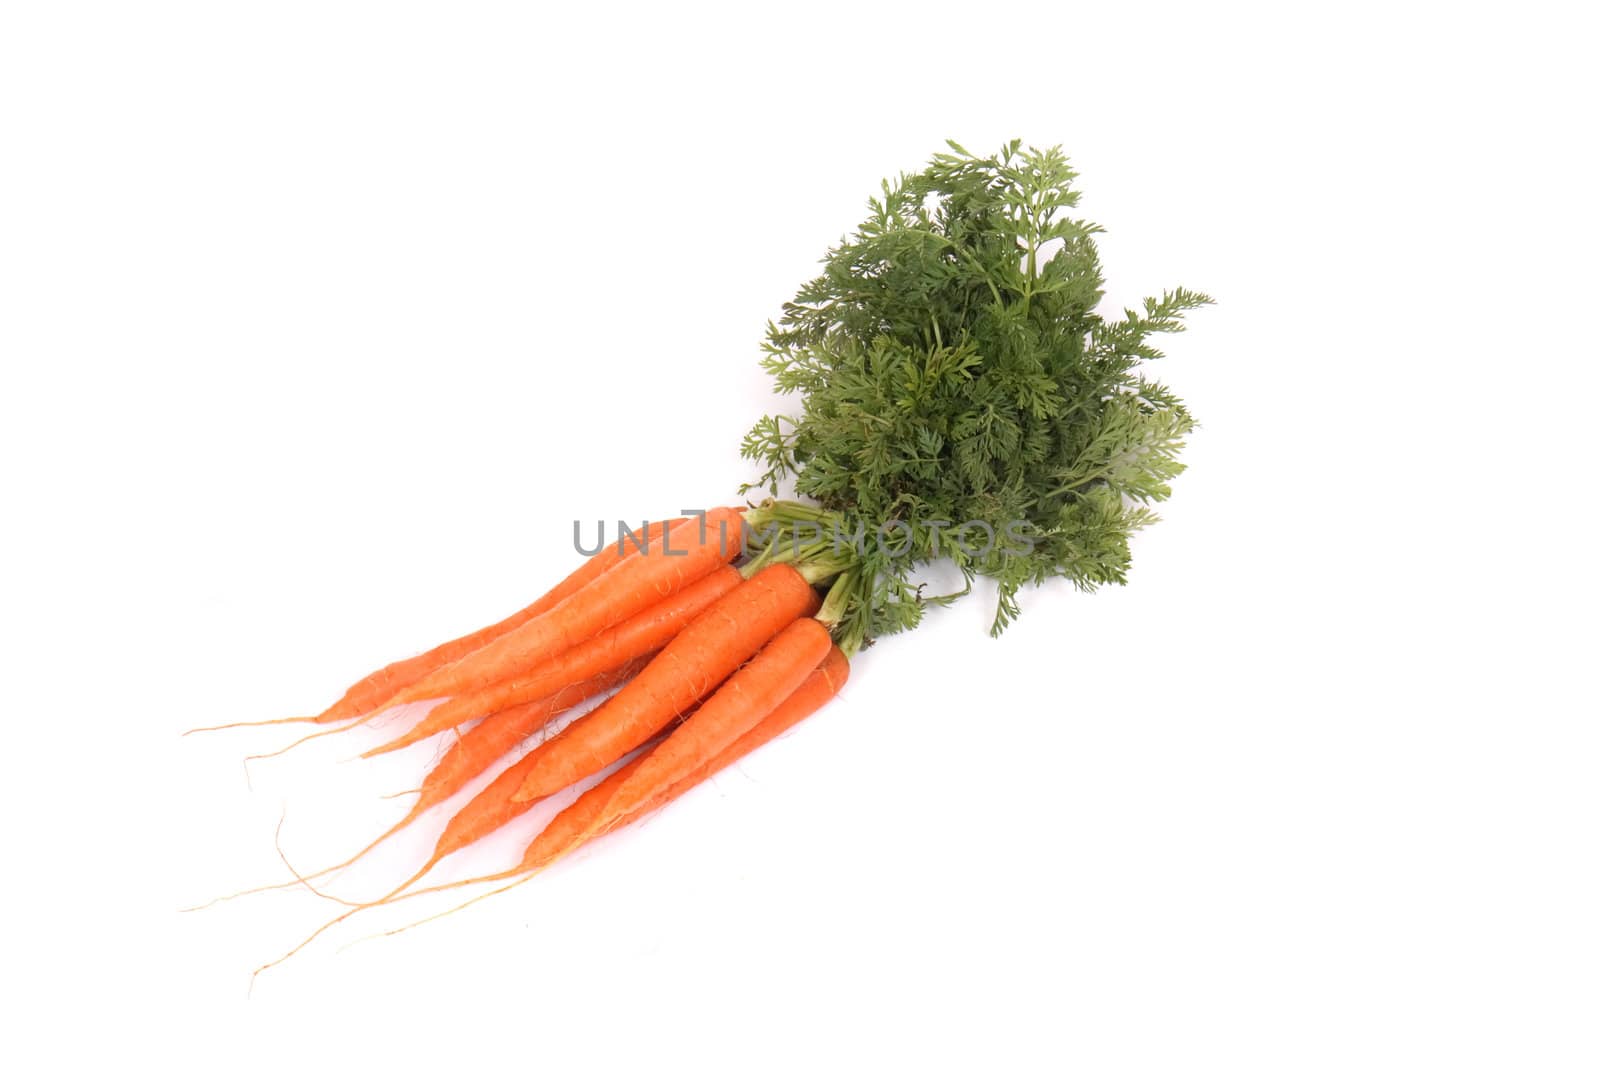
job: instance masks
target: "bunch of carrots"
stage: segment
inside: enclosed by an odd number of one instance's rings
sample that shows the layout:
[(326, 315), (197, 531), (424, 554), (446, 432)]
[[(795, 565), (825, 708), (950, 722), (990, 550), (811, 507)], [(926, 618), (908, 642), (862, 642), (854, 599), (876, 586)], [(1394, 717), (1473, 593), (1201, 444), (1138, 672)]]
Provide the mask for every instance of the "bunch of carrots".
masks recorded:
[[(311, 936), (367, 908), (450, 888), (500, 880), (502, 893), (590, 841), (657, 809), (816, 711), (845, 684), (849, 657), (882, 637), (916, 627), (929, 606), (951, 602), (985, 579), (996, 590), (995, 635), (1017, 618), (1022, 588), (1062, 579), (1083, 590), (1127, 580), (1131, 536), (1157, 518), (1150, 505), (1167, 498), (1193, 420), (1181, 400), (1148, 373), (1157, 334), (1181, 332), (1185, 313), (1211, 302), (1204, 294), (1177, 287), (1114, 316), (1096, 310), (1104, 288), (1092, 223), (1074, 217), (1076, 173), (1059, 149), (1023, 149), (1017, 141), (986, 157), (952, 144), (922, 171), (884, 183), (863, 224), (825, 257), (823, 274), (804, 285), (767, 333), (765, 366), (780, 393), (799, 394), (799, 413), (762, 417), (744, 439), (743, 454), (764, 468), (750, 488), (805, 497), (695, 513), (629, 530), (538, 600), (503, 621), (367, 675), (321, 715), (299, 720), (345, 731), (393, 708), (426, 709), (404, 734), (366, 753), (373, 757), (443, 735), (451, 740), (404, 819), (345, 862), (283, 885), (303, 885), (349, 866), (466, 787), (586, 700), (605, 699), (529, 749), (453, 814), (420, 869), (381, 898), (357, 903)], [(609, 769), (609, 773), (548, 822), (513, 869), (419, 888), (439, 863), (566, 789)], [(967, 589), (928, 597), (916, 569), (940, 559), (962, 571)]]
[[(360, 911), (411, 896), (495, 880), (526, 879), (585, 843), (658, 809), (818, 710), (840, 690), (848, 675), (848, 661), (816, 616), (821, 602), (811, 583), (828, 576), (829, 564), (781, 562), (764, 553), (735, 568), (747, 537), (741, 508), (722, 508), (630, 529), (527, 608), (493, 625), (370, 673), (319, 716), (274, 721), (329, 725), (311, 738), (348, 730), (394, 708), (431, 702), (424, 716), (401, 736), (364, 753), (376, 757), (446, 733), (455, 740), (421, 783), (414, 806), (399, 822), (350, 859), (282, 886), (301, 884), (349, 866), (467, 785), (563, 713), (602, 693), (610, 697), (526, 753), (454, 813), (419, 871), (380, 899), (357, 903), (302, 942)], [(513, 869), (406, 893), (442, 860), (506, 825), (542, 801), (610, 767), (612, 772), (556, 815), (530, 843), (521, 862)]]

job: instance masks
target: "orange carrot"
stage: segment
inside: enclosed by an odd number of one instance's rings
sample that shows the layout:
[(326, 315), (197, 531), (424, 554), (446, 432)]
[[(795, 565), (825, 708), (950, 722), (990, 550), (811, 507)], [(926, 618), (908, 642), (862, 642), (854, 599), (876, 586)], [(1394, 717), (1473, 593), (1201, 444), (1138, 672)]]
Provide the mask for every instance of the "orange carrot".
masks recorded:
[[(420, 680), (433, 671), (479, 649), (551, 609), (614, 567), (640, 552), (640, 543), (628, 537), (621, 537), (614, 543), (587, 560), (550, 591), (522, 610), (495, 624), (444, 644), (430, 651), (384, 668), (358, 683), (326, 715), (348, 702), (332, 719), (355, 717), (380, 706), (406, 686)], [(675, 530), (694, 522), (693, 517), (653, 523), (646, 521), (639, 530), (646, 545), (657, 544), (666, 531)]]
[[(657, 790), (647, 802), (634, 807), (616, 823), (602, 830), (600, 818), (618, 792), (653, 753), (646, 751), (579, 796), (573, 803), (557, 814), (535, 838), (516, 867), (499, 873), (455, 881), (389, 897), (391, 902), (492, 881), (517, 878), (515, 882), (475, 897), (421, 923), (453, 913), (475, 902), (519, 886), (562, 857), (596, 837), (624, 827), (665, 806), (799, 723), (831, 700), (848, 680), (849, 664), (843, 653), (833, 646), (823, 661), (782, 704), (722, 751), (664, 790)], [(351, 911), (325, 925), (323, 929), (355, 913)]]
[(527, 776), (513, 798), (518, 801), (550, 795), (599, 771), (638, 746), (716, 688), (746, 660), (793, 620), (816, 611), (817, 597), (800, 573), (785, 563), (767, 567), (731, 591), (675, 637), (637, 677), (603, 705), (535, 750)]
[(460, 695), (532, 668), (545, 660), (666, 599), (706, 575), (740, 551), (743, 524), (734, 508), (708, 511), (704, 528), (695, 529), (693, 520), (686, 520), (679, 547), (673, 548), (669, 529), (651, 546), (611, 568), (554, 607), (459, 660), (442, 667), (391, 697), (386, 703), (360, 717), (305, 736), (278, 750), (246, 757), (246, 761), (279, 756), (310, 741), (347, 731), (394, 707), (456, 693)]
[(589, 677), (662, 648), (695, 618), (742, 581), (737, 569), (725, 564), (681, 592), (552, 659), (531, 672), (449, 700), (429, 710), (425, 718), (402, 737), (374, 748), (363, 755), (372, 756), (402, 748), (432, 735), (511, 706), (544, 697), (581, 678)]
[(707, 512), (704, 525), (691, 534), (692, 524), (685, 528), (684, 544), (674, 544), (666, 537), (658, 550), (642, 552), (599, 575), (592, 582), (550, 610), (390, 697), (385, 707), (444, 696), (464, 694), (514, 676), (639, 613), (702, 578), (740, 552), (743, 520), (732, 509), (720, 508)]
[(833, 647), (828, 628), (812, 618), (800, 618), (789, 624), (748, 663), (724, 683), (689, 720), (676, 729), (646, 757), (596, 818), (595, 833), (602, 833), (704, 765), (754, 727), (788, 698), (825, 659)]
[[(381, 708), (396, 693), (443, 667), (480, 648), (554, 607), (613, 567), (639, 552), (639, 542), (625, 535), (590, 558), (534, 603), (501, 621), (407, 659), (391, 663), (353, 684), (339, 700), (318, 715), (226, 724), (197, 728), (186, 733), (196, 733), (242, 726), (300, 723), (326, 724), (365, 717)], [(658, 543), (669, 529), (675, 531), (697, 521), (693, 516), (664, 522), (645, 522), (638, 531), (646, 545)]]
[[(843, 653), (833, 646), (824, 659), (786, 700), (723, 750), (630, 811), (605, 832), (619, 829), (666, 805), (796, 725), (831, 700), (848, 679), (849, 663)], [(657, 746), (598, 783), (555, 817), (528, 848), (518, 868), (492, 878), (507, 877), (544, 867), (598, 835), (594, 830), (619, 788), (662, 748)], [(694, 717), (701, 715), (710, 705), (710, 700)]]
[(849, 661), (842, 651), (833, 646), (820, 665), (787, 700), (726, 749), (655, 797), (646, 805), (636, 809), (619, 826), (628, 824), (647, 813), (667, 804), (790, 729), (829, 702), (846, 683), (849, 673)]

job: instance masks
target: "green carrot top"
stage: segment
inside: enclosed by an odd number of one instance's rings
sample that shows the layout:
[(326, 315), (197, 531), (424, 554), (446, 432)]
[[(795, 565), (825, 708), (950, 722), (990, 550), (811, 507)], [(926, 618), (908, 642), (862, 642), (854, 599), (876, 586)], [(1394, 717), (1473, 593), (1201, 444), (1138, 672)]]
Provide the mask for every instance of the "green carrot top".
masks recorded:
[[(800, 413), (762, 417), (744, 439), (743, 454), (763, 468), (746, 492), (760, 488), (777, 495), (786, 483), (820, 506), (769, 501), (746, 516), (770, 555), (829, 561), (838, 574), (823, 611), (841, 647), (850, 654), (876, 637), (918, 625), (926, 605), (963, 595), (979, 575), (995, 579), (999, 596), (992, 631), (997, 634), (1018, 615), (1021, 586), (1061, 576), (1083, 589), (1127, 579), (1130, 534), (1155, 519), (1149, 504), (1168, 498), (1170, 480), (1184, 469), (1177, 457), (1194, 423), (1181, 401), (1142, 369), (1160, 356), (1153, 337), (1183, 330), (1182, 314), (1212, 301), (1205, 295), (1178, 287), (1110, 319), (1097, 313), (1104, 285), (1093, 238), (1100, 228), (1076, 217), (1075, 173), (1059, 148), (1025, 149), (1015, 140), (991, 157), (976, 157), (954, 142), (921, 172), (885, 182), (864, 223), (825, 256), (823, 274), (802, 287), (767, 333), (764, 364), (780, 393), (799, 393)], [(967, 589), (946, 597), (922, 597), (912, 575), (917, 565), (940, 558), (952, 560), (968, 578)]]

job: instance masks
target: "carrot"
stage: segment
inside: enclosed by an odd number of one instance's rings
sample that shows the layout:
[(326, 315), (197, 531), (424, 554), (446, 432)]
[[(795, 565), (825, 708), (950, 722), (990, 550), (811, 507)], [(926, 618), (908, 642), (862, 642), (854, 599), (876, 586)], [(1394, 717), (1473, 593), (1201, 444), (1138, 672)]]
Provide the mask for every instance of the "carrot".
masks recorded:
[[(635, 807), (605, 832), (619, 829), (668, 804), (788, 730), (830, 701), (844, 685), (849, 673), (848, 659), (834, 646), (788, 698), (727, 747), (667, 787), (654, 793), (649, 801)], [(555, 817), (528, 848), (518, 869), (494, 877), (507, 877), (546, 866), (598, 835), (591, 831), (618, 791), (662, 746), (657, 746), (598, 783)], [(710, 707), (710, 701), (693, 716), (697, 717)]]
[(620, 826), (628, 824), (647, 813), (665, 805), (795, 726), (830, 701), (844, 685), (849, 675), (849, 659), (836, 647), (832, 647), (823, 661), (791, 696), (725, 750), (654, 798), (650, 803), (634, 811)]
[[(354, 683), (339, 700), (318, 715), (225, 724), (191, 729), (186, 734), (247, 726), (299, 723), (326, 724), (365, 717), (382, 707), (394, 694), (446, 665), (508, 633), (555, 606), (611, 568), (640, 551), (640, 544), (626, 535), (584, 562), (551, 590), (520, 611), (492, 625), (440, 645), (424, 653), (385, 666)], [(696, 520), (692, 517), (660, 522), (646, 521), (638, 530), (647, 545), (658, 543), (667, 530), (676, 530)]]
[(600, 834), (701, 767), (749, 731), (787, 699), (825, 659), (833, 647), (828, 628), (811, 618), (800, 618), (791, 623), (714, 693), (688, 721), (672, 732), (633, 772), (596, 818), (594, 830)]
[(785, 563), (767, 567), (731, 591), (674, 638), (636, 678), (588, 716), (576, 722), (533, 752), (528, 773), (513, 799), (519, 801), (552, 794), (599, 771), (638, 746), (713, 690), (778, 632), (798, 618), (815, 611), (818, 600), (803, 576)]
[(690, 543), (675, 547), (665, 538), (659, 551), (644, 551), (596, 577), (591, 583), (550, 610), (391, 696), (384, 707), (469, 692), (514, 676), (641, 612), (688, 586), (740, 553), (742, 521), (733, 509), (721, 508), (708, 512), (696, 536), (684, 538)]
[(631, 809), (620, 820), (602, 830), (601, 816), (618, 792), (654, 753), (646, 751), (579, 796), (571, 805), (559, 812), (531, 843), (518, 866), (499, 873), (451, 882), (391, 897), (391, 902), (486, 882), (517, 878), (515, 882), (480, 895), (439, 914), (387, 933), (392, 934), (453, 913), (483, 899), (519, 886), (559, 859), (598, 836), (620, 829), (667, 805), (788, 730), (828, 703), (841, 690), (849, 675), (849, 661), (837, 647), (831, 647), (823, 661), (782, 704), (726, 748), (663, 790), (655, 791), (648, 801)]
[[(333, 720), (354, 717), (380, 706), (397, 692), (435, 670), (485, 646), (559, 604), (611, 569), (640, 552), (640, 543), (628, 537), (621, 537), (606, 549), (589, 558), (549, 592), (525, 608), (495, 624), (441, 645), (430, 651), (384, 668), (353, 686), (350, 692), (323, 715), (339, 709)], [(693, 523), (692, 517), (668, 521), (646, 522), (639, 528), (646, 546), (656, 544), (668, 532)]]
[[(600, 576), (547, 611), (453, 663), (444, 666), (391, 697), (387, 702), (357, 718), (303, 737), (275, 751), (247, 756), (246, 761), (278, 756), (313, 740), (347, 731), (392, 708), (453, 693), (465, 693), (531, 667), (665, 599), (704, 576), (740, 551), (742, 528), (736, 509), (723, 508), (708, 512), (691, 548), (672, 549), (669, 527), (644, 550), (603, 572)], [(685, 541), (691, 520), (685, 520)]]
[(400, 738), (376, 747), (363, 755), (369, 757), (403, 748), (437, 733), (496, 712), (505, 707), (539, 699), (572, 683), (573, 679), (586, 678), (660, 649), (710, 606), (742, 581), (737, 569), (725, 564), (675, 595), (554, 658), (533, 671), (447, 701), (432, 708), (423, 720)]

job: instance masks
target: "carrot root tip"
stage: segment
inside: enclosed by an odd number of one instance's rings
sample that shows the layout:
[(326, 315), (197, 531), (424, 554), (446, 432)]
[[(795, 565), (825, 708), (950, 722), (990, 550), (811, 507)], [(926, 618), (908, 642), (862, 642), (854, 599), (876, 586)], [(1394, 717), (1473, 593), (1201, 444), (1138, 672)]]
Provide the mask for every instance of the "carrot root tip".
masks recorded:
[(201, 733), (218, 731), (244, 727), (264, 726), (290, 724), (313, 723), (318, 721), (316, 717), (304, 716), (268, 720), (246, 721), (197, 727), (182, 732), (180, 736), (185, 737)]

